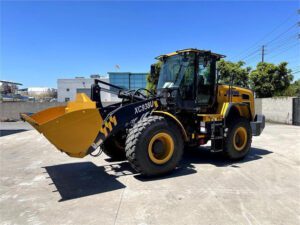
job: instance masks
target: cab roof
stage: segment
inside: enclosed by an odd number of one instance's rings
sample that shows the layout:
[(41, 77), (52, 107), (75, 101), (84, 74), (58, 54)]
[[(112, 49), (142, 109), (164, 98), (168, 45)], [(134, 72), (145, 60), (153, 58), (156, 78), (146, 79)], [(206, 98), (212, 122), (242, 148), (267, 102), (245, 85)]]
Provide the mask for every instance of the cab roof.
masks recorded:
[(189, 52), (193, 52), (197, 53), (210, 55), (214, 56), (218, 59), (220, 59), (226, 57), (225, 55), (221, 55), (221, 54), (214, 53), (208, 50), (201, 50), (194, 48), (190, 48), (186, 49), (178, 50), (177, 51), (166, 54), (161, 55), (155, 58), (157, 59), (161, 59), (165, 57), (168, 57), (180, 54), (181, 53)]

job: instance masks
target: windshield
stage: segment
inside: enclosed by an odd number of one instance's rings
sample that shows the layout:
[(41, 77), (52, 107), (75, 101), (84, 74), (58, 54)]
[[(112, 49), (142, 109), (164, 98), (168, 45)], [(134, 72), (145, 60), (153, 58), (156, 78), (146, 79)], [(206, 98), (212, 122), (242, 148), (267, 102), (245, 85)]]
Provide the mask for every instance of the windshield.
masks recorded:
[(179, 87), (182, 82), (189, 83), (189, 81), (193, 82), (194, 70), (194, 54), (191, 54), (187, 55), (177, 55), (169, 57), (163, 62), (161, 67), (157, 89), (166, 88)]

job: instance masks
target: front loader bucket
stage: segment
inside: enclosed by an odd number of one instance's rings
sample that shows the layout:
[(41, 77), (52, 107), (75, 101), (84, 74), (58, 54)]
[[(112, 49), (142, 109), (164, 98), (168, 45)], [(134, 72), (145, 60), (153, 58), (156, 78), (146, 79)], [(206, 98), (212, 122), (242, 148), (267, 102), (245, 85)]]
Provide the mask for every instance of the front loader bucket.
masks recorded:
[(41, 133), (57, 148), (62, 151), (73, 157), (77, 157), (81, 158), (87, 155), (91, 145), (93, 144), (96, 139), (103, 121), (98, 109), (96, 107), (96, 103), (92, 101), (85, 94), (81, 93), (76, 95), (76, 100), (67, 104), (67, 106), (62, 106), (54, 107), (44, 110), (32, 115), (21, 114), (21, 118), (29, 123), (37, 130)]

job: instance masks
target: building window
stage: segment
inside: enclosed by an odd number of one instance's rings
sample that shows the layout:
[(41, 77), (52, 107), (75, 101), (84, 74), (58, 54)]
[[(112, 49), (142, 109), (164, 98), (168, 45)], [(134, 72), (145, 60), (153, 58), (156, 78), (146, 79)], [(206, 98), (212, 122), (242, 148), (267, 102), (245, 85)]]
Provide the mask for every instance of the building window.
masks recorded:
[[(109, 77), (110, 83), (118, 86), (123, 87), (127, 89), (134, 89), (145, 88), (146, 86), (146, 79), (147, 73), (118, 73), (114, 72), (116, 73), (109, 73)], [(114, 90), (114, 88), (111, 88), (109, 89)]]
[(71, 90), (68, 88), (65, 90), (68, 92)]
[(65, 99), (65, 103), (66, 102), (70, 101), (70, 98), (66, 97)]

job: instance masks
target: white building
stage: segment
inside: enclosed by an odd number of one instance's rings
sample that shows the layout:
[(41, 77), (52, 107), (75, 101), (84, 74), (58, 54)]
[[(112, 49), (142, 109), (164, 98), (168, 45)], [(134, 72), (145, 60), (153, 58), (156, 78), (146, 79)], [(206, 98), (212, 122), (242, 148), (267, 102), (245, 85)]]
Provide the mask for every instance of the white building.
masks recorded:
[[(78, 77), (74, 78), (64, 79), (58, 79), (57, 82), (57, 88), (58, 86), (57, 93), (57, 101), (60, 102), (64, 102), (71, 101), (75, 100), (76, 94), (79, 93), (84, 93), (90, 96), (90, 92), (91, 92), (90, 88), (91, 86), (94, 82), (94, 78), (100, 79), (101, 80), (105, 82), (109, 82), (109, 78), (107, 77), (101, 77), (98, 75), (91, 75), (91, 78)], [(115, 100), (115, 98), (110, 93), (103, 91), (101, 93), (101, 98), (102, 102), (111, 102)], [(108, 89), (108, 87), (100, 83), (100, 87), (104, 89)]]

